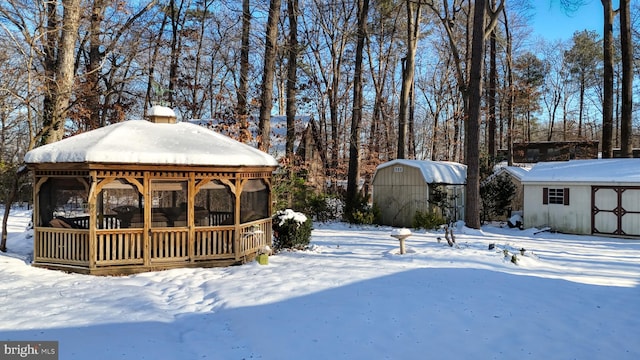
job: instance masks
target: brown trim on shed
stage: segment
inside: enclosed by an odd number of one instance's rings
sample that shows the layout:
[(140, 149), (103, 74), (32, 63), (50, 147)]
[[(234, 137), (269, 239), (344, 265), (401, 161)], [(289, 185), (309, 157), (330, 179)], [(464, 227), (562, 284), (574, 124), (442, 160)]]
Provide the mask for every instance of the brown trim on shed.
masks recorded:
[[(602, 234), (626, 237), (631, 237), (636, 238), (640, 237), (640, 233), (636, 234), (628, 233), (623, 227), (623, 216), (635, 216), (640, 222), (640, 211), (633, 211), (629, 209), (625, 209), (622, 205), (623, 192), (631, 190), (640, 191), (640, 186), (591, 186), (591, 234)], [(596, 206), (596, 195), (598, 191), (605, 189), (613, 190), (616, 194), (616, 207), (612, 209), (601, 209)], [(596, 216), (602, 213), (613, 214), (616, 218), (616, 229), (611, 232), (601, 231), (596, 227)]]

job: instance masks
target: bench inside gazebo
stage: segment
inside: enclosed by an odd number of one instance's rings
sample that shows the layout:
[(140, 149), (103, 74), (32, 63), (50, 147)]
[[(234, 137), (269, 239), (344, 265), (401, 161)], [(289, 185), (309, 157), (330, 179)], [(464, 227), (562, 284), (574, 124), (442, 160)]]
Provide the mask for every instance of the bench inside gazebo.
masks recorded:
[(175, 123), (175, 115), (171, 109), (155, 106), (149, 112), (149, 120), (130, 120), (77, 135), (30, 151), (24, 158), (34, 175), (34, 266), (98, 275), (114, 275), (183, 267), (227, 266), (252, 260), (260, 249), (271, 244), (271, 177), (278, 164), (274, 158), (258, 150), (200, 126), (186, 123)]

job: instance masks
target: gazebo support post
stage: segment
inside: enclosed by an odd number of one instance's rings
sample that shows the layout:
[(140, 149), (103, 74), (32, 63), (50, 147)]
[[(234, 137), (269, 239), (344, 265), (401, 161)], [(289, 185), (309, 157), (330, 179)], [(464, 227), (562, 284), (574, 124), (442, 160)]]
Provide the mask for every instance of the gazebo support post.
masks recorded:
[(42, 186), (49, 178), (48, 176), (38, 177), (34, 170), (34, 182), (33, 191), (34, 201), (32, 217), (32, 223), (34, 230), (34, 262), (42, 255), (39, 246), (40, 246), (39, 239), (40, 234), (37, 234), (36, 228), (41, 226), (40, 221), (40, 191)]
[(98, 191), (96, 191), (97, 179), (97, 175), (95, 171), (90, 171), (91, 184), (88, 192), (89, 228), (88, 248), (89, 262), (88, 266), (90, 271), (96, 269), (97, 257), (97, 237), (96, 233), (97, 221), (97, 205)]
[(32, 226), (34, 230), (34, 236), (33, 247), (34, 253), (33, 257), (34, 257), (33, 261), (35, 261), (39, 255), (38, 246), (38, 240), (37, 242), (38, 235), (36, 229), (39, 225), (39, 194), (40, 188), (42, 184), (37, 176), (35, 170), (33, 173), (33, 183), (34, 185), (32, 190), (33, 194), (33, 206), (32, 217), (31, 222), (32, 220)]
[(143, 209), (144, 213), (143, 215), (144, 221), (142, 239), (143, 237), (143, 261), (145, 267), (149, 268), (151, 264), (150, 243), (150, 235), (152, 198), (151, 193), (151, 183), (150, 179), (149, 172), (145, 171), (143, 180), (144, 182), (143, 186), (144, 188), (144, 205)]
[(234, 216), (235, 220), (234, 240), (234, 250), (235, 260), (238, 261), (240, 260), (240, 241), (241, 237), (240, 224), (241, 220), (240, 218), (241, 198), (242, 188), (244, 184), (236, 173), (235, 184), (235, 190), (234, 194), (235, 196), (235, 203)]
[(192, 171), (189, 175), (188, 185), (188, 189), (187, 224), (189, 228), (188, 243), (188, 256), (191, 263), (195, 262), (194, 255), (195, 257), (195, 249), (194, 245), (195, 239), (195, 218), (194, 214), (195, 210), (195, 198), (196, 192), (195, 181), (195, 175)]

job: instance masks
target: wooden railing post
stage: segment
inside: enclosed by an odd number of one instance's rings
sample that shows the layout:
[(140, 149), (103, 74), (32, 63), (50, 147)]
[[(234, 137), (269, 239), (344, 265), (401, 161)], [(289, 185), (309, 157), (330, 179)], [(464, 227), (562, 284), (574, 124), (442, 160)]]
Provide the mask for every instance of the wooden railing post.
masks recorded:
[(239, 262), (242, 249), (241, 251), (241, 241), (242, 237), (240, 224), (241, 218), (240, 220), (241, 211), (240, 213), (241, 205), (241, 197), (244, 181), (238, 177), (238, 174), (236, 174), (235, 193), (235, 214), (234, 218), (235, 220), (234, 243), (234, 248), (235, 260)]
[(97, 223), (97, 204), (98, 192), (96, 188), (97, 183), (96, 172), (91, 170), (90, 174), (91, 182), (88, 195), (89, 211), (89, 237), (88, 235), (89, 269), (91, 270), (96, 268), (97, 254), (97, 235), (96, 231)]
[(143, 250), (144, 266), (147, 267), (151, 265), (150, 245), (151, 237), (151, 232), (150, 228), (151, 224), (151, 208), (153, 199), (151, 193), (151, 186), (150, 175), (148, 171), (145, 171), (144, 174), (143, 184), (144, 192), (143, 196), (144, 200), (144, 215), (143, 219), (144, 224), (143, 233)]
[(189, 229), (187, 240), (188, 242), (188, 254), (189, 260), (192, 264), (194, 262), (195, 248), (194, 250), (195, 238), (195, 198), (196, 194), (195, 181), (195, 175), (192, 171), (189, 175), (188, 184), (188, 190), (187, 225)]

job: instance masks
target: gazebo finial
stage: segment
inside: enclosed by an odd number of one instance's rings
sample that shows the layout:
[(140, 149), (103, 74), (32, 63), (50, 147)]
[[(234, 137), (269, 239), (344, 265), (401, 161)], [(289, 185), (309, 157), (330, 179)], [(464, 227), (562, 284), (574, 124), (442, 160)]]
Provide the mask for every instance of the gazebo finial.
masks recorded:
[(148, 111), (147, 117), (151, 123), (165, 123), (176, 124), (176, 115), (174, 111), (170, 108), (165, 106), (157, 105), (153, 105)]

